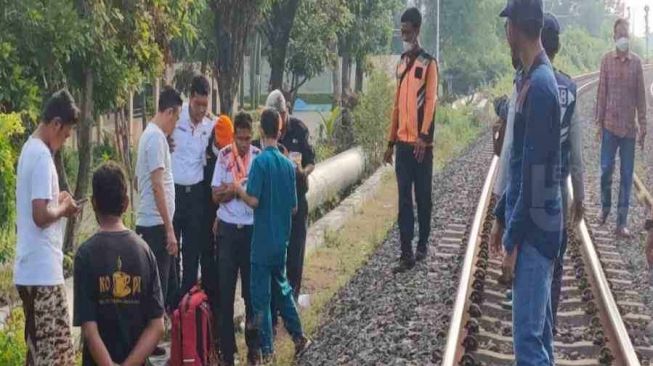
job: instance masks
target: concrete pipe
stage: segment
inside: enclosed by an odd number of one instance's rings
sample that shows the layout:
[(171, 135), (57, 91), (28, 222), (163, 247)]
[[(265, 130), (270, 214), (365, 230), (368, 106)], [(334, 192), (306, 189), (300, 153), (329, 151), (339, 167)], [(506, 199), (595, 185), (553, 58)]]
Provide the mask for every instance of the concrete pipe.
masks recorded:
[(314, 172), (309, 177), (309, 189), (307, 196), (309, 211), (312, 211), (336, 195), (360, 181), (363, 176), (365, 167), (365, 154), (361, 148), (355, 147), (326, 160), (316, 165)]

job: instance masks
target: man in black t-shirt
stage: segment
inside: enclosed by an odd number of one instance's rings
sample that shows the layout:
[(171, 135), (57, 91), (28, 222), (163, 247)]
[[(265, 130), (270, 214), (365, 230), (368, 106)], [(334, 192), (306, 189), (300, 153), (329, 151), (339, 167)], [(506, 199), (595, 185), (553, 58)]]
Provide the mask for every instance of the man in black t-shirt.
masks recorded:
[(80, 247), (75, 257), (74, 268), (74, 326), (81, 326), (84, 343), (83, 366), (116, 364), (143, 365), (158, 343), (164, 332), (164, 304), (155, 256), (143, 239), (124, 226), (121, 217), (129, 205), (125, 175), (121, 168), (114, 163), (106, 163), (93, 174), (92, 187), (93, 191), (92, 204), (101, 230)]

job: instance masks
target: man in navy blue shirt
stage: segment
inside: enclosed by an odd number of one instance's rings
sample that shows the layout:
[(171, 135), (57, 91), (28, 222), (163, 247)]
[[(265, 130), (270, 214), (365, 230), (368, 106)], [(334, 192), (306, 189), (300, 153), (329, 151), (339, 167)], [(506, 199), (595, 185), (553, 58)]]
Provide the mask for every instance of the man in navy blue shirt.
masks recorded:
[(549, 365), (554, 364), (551, 301), (551, 285), (554, 261), (559, 253), (562, 229), (561, 197), (560, 186), (561, 144), (560, 114), (558, 87), (552, 67), (543, 49), (540, 37), (543, 24), (543, 9), (541, 0), (510, 0), (500, 16), (507, 18), (506, 36), (511, 49), (521, 60), (523, 67), (523, 75), (516, 83), (517, 95), (512, 145), (509, 162), (509, 183), (494, 211), (500, 226), (505, 228), (502, 241), (505, 251), (503, 269), (513, 279), (513, 336), (516, 365)]

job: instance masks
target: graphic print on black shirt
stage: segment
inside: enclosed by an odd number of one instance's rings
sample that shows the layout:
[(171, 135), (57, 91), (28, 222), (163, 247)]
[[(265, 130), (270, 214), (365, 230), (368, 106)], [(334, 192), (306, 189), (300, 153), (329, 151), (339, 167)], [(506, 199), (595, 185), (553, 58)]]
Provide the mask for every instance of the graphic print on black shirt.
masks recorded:
[[(129, 230), (121, 232), (99, 232), (80, 247), (75, 257), (74, 272), (74, 326), (80, 326), (86, 322), (96, 322), (101, 337), (114, 362), (121, 363), (126, 359), (150, 321), (163, 315), (164, 310), (160, 284), (155, 257), (145, 242), (137, 235)], [(83, 357), (83, 366), (96, 365), (85, 345)]]

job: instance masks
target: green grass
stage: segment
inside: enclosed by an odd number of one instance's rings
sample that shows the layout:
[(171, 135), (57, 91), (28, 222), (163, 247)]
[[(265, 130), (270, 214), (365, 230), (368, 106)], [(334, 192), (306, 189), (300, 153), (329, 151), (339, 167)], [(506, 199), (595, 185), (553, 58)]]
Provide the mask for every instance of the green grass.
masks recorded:
[(440, 125), (436, 132), (435, 143), (435, 165), (437, 169), (441, 169), (451, 158), (456, 156), (477, 137), (482, 127), (477, 118), (473, 114), (471, 109), (466, 107), (456, 109), (446, 106), (438, 107), (436, 122)]

